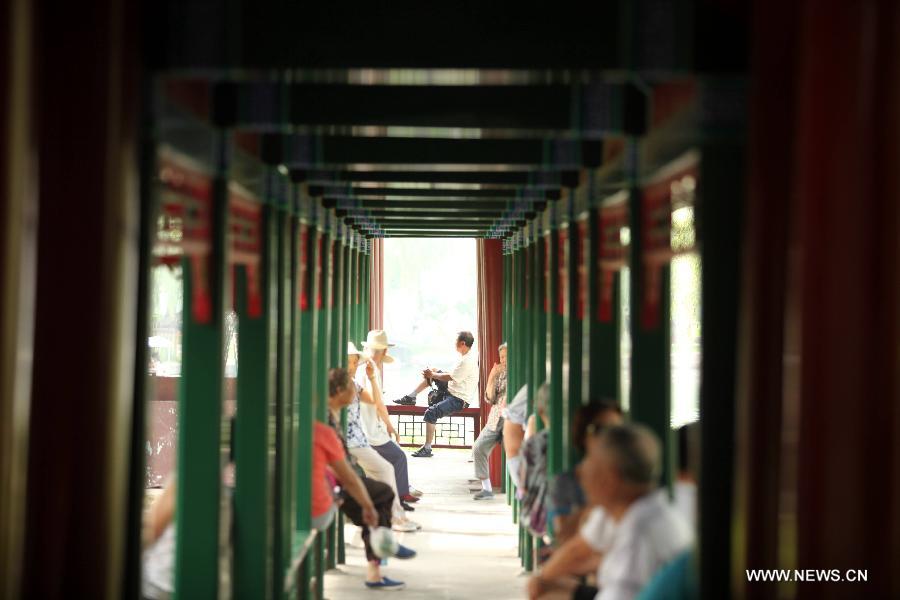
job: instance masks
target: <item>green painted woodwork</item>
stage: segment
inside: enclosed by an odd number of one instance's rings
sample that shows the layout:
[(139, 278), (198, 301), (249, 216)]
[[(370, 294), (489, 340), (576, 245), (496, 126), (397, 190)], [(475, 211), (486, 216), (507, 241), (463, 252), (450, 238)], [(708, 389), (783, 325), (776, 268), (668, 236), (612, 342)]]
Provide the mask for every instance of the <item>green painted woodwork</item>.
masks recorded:
[(327, 421), (327, 371), (333, 366), (331, 351), (332, 342), (331, 337), (331, 331), (332, 311), (330, 307), (330, 302), (332, 290), (332, 263), (330, 246), (332, 242), (332, 237), (328, 231), (325, 223), (320, 223), (321, 229), (318, 233), (321, 240), (321, 274), (319, 279), (322, 307), (317, 312), (317, 321), (316, 344), (314, 350), (316, 354), (316, 373), (318, 377), (316, 403), (316, 417), (323, 421)]
[[(333, 238), (332, 265), (331, 302), (329, 306), (332, 320), (330, 332), (330, 349), (329, 368), (345, 365), (346, 361), (345, 349), (346, 345), (346, 336), (344, 330), (343, 297), (343, 284), (344, 280), (343, 273), (343, 242), (339, 235)], [(343, 339), (344, 345), (340, 344)]]
[(668, 265), (661, 267), (660, 284), (660, 294), (658, 326), (652, 329), (645, 328), (641, 322), (642, 302), (644, 291), (644, 265), (642, 259), (642, 240), (641, 193), (639, 189), (631, 189), (629, 198), (631, 239), (630, 252), (630, 283), (631, 333), (632, 345), (630, 398), (629, 409), (631, 419), (648, 426), (659, 436), (663, 446), (662, 484), (671, 489), (674, 458), (674, 438), (670, 425), (670, 351), (669, 302), (670, 290)]
[(275, 435), (275, 482), (273, 498), (273, 510), (276, 521), (273, 539), (273, 563), (272, 567), (273, 597), (281, 598), (283, 594), (282, 582), (285, 569), (290, 563), (292, 524), (293, 520), (290, 452), (288, 442), (290, 431), (288, 416), (291, 396), (289, 379), (290, 367), (290, 323), (284, 307), (289, 300), (289, 268), (284, 265), (289, 259), (288, 237), (285, 230), (288, 225), (289, 216), (282, 210), (275, 212), (276, 276), (276, 288), (278, 312), (276, 322), (276, 375), (275, 386), (276, 416), (274, 425)]
[(361, 328), (360, 329), (360, 340), (364, 339), (371, 325), (370, 314), (372, 264), (371, 245), (370, 240), (363, 240), (364, 246), (363, 253), (361, 257), (361, 273), (360, 278), (361, 292), (360, 296), (361, 304), (359, 308)]
[(276, 252), (279, 238), (276, 234), (277, 221), (274, 208), (264, 207), (261, 228), (263, 243), (259, 272), (262, 314), (251, 318), (247, 310), (247, 275), (244, 267), (237, 270), (235, 301), (238, 318), (238, 349), (240, 377), (237, 382), (237, 407), (235, 429), (234, 556), (233, 594), (236, 599), (271, 598), (269, 561), (271, 556), (272, 518), (269, 494), (273, 479), (274, 436), (270, 436), (270, 424), (274, 421), (276, 365), (274, 361), (277, 330), (275, 320), (280, 313), (278, 306)]
[(304, 594), (310, 579), (310, 562), (315, 560), (314, 549), (319, 538), (316, 531), (298, 530), (295, 534), (290, 550), (291, 558), (278, 581), (278, 591), (291, 598), (298, 596), (306, 598), (308, 594)]
[[(534, 401), (537, 391), (546, 378), (547, 367), (546, 362), (547, 353), (546, 349), (547, 337), (546, 332), (547, 316), (543, 306), (546, 293), (544, 283), (544, 242), (542, 236), (534, 236), (526, 249), (527, 289), (529, 307), (524, 318), (522, 338), (529, 347), (527, 374), (528, 392), (528, 413), (534, 414)], [(529, 571), (534, 568), (534, 554), (535, 542), (533, 537), (526, 529), (525, 536), (524, 568)], [(542, 430), (542, 421), (536, 418), (536, 427)]]
[[(331, 351), (330, 367), (346, 366), (346, 345), (347, 337), (346, 333), (345, 288), (345, 249), (342, 236), (338, 236), (333, 242), (332, 269), (332, 300), (330, 306), (332, 316), (331, 339), (330, 347)], [(337, 551), (338, 539), (337, 518), (327, 530), (326, 543), (327, 549), (325, 567), (329, 569), (335, 568), (337, 564)], [(342, 430), (346, 431), (346, 410), (341, 410), (341, 424)]]
[(564, 429), (566, 409), (564, 395), (564, 377), (563, 368), (565, 337), (564, 319), (561, 313), (560, 294), (560, 266), (562, 262), (560, 238), (566, 233), (561, 233), (559, 229), (553, 229), (544, 242), (549, 244), (549, 270), (546, 285), (549, 302), (549, 310), (546, 315), (547, 323), (547, 350), (549, 359), (547, 377), (550, 384), (550, 394), (548, 406), (549, 426), (547, 469), (548, 477), (561, 472), (564, 459)]
[[(313, 424), (317, 416), (317, 405), (319, 398), (319, 385), (326, 380), (322, 358), (315, 344), (319, 310), (316, 303), (317, 285), (316, 266), (318, 247), (318, 233), (313, 223), (300, 225), (297, 237), (298, 249), (297, 255), (299, 261), (300, 251), (299, 244), (306, 240), (306, 284), (308, 303), (307, 310), (298, 310), (297, 318), (299, 333), (296, 340), (300, 355), (298, 380), (295, 395), (299, 407), (298, 418), (298, 446), (296, 450), (297, 463), (296, 472), (298, 479), (296, 488), (298, 496), (296, 509), (297, 527), (302, 530), (309, 530), (311, 520), (311, 485)], [(296, 273), (305, 272), (298, 263)]]
[(599, 241), (601, 233), (599, 209), (592, 209), (588, 218), (588, 233), (590, 240), (585, 249), (585, 259), (588, 265), (588, 298), (583, 325), (586, 361), (584, 366), (585, 380), (591, 382), (584, 396), (589, 400), (608, 399), (622, 401), (619, 397), (620, 384), (619, 355), (619, 327), (621, 326), (619, 306), (620, 273), (616, 273), (613, 279), (612, 318), (609, 322), (601, 322), (599, 317), (601, 276), (600, 269)]
[(566, 470), (572, 468), (581, 457), (573, 446), (571, 434), (573, 420), (578, 410), (584, 403), (585, 393), (582, 374), (583, 350), (582, 344), (583, 320), (579, 314), (580, 267), (579, 260), (583, 246), (582, 236), (587, 237), (587, 232), (582, 230), (572, 209), (570, 213), (570, 224), (565, 265), (567, 286), (566, 303), (563, 320), (563, 329), (568, 341), (564, 347), (564, 368), (566, 388), (563, 394), (566, 409), (564, 413), (565, 419), (562, 430), (564, 436), (563, 447), (562, 468)]
[[(291, 548), (297, 522), (295, 478), (296, 459), (293, 452), (294, 441), (297, 437), (296, 419), (297, 409), (293, 391), (296, 384), (295, 365), (299, 357), (294, 342), (296, 331), (292, 306), (295, 304), (293, 268), (294, 264), (294, 220), (293, 211), (280, 211), (278, 231), (278, 304), (279, 308), (278, 325), (278, 405), (276, 427), (278, 454), (276, 461), (279, 481), (277, 487), (279, 504), (277, 513), (282, 521), (276, 529), (279, 533), (280, 563), (275, 571), (277, 582), (281, 581), (285, 569), (291, 562)], [(282, 593), (282, 586), (278, 585), (275, 590)]]
[[(533, 241), (529, 247), (531, 255), (530, 291), (530, 311), (528, 327), (526, 331), (527, 339), (531, 340), (532, 353), (531, 358), (531, 370), (529, 382), (529, 413), (534, 414), (534, 401), (537, 391), (547, 378), (549, 369), (548, 361), (548, 337), (547, 333), (548, 316), (544, 306), (548, 291), (545, 274), (546, 252), (547, 239), (542, 235), (538, 235), (537, 239)], [(543, 423), (537, 418), (537, 429), (543, 429)]]
[[(327, 376), (328, 370), (334, 366), (333, 357), (333, 310), (332, 305), (334, 289), (334, 266), (333, 237), (326, 217), (322, 216), (322, 222), (318, 223), (322, 228), (318, 233), (321, 244), (321, 262), (322, 268), (319, 280), (322, 304), (316, 316), (317, 324), (315, 353), (318, 396), (316, 406), (316, 418), (322, 421), (327, 421), (327, 401), (328, 395)], [(323, 535), (316, 549), (317, 576), (315, 581), (317, 598), (323, 597), (323, 580), (318, 574), (325, 560), (325, 546), (328, 536)], [(312, 421), (307, 421), (311, 439)], [(306, 472), (308, 480), (311, 464)]]
[(182, 340), (183, 357), (180, 387), (178, 419), (179, 437), (178, 450), (175, 567), (174, 571), (175, 599), (217, 599), (219, 590), (220, 515), (222, 499), (222, 469), (227, 449), (223, 449), (223, 432), (227, 429), (223, 420), (224, 345), (225, 293), (229, 271), (226, 267), (228, 258), (227, 237), (228, 208), (227, 171), (223, 168), (213, 180), (213, 197), (211, 232), (212, 246), (208, 261), (208, 291), (211, 302), (209, 323), (200, 323), (195, 320), (192, 305), (195, 292), (191, 259), (183, 260), (184, 303)]

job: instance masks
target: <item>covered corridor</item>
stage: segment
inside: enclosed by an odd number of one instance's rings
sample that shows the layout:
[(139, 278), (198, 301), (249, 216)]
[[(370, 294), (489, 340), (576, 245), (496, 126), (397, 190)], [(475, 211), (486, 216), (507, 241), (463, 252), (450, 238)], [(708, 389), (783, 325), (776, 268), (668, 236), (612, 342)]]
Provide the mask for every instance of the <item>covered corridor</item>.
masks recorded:
[[(547, 472), (557, 475), (580, 462), (570, 426), (580, 406), (609, 399), (662, 440), (662, 488), (673, 489), (679, 477), (673, 405), (691, 371), (687, 420), (696, 421), (697, 518), (690, 573), (703, 600), (900, 598), (900, 205), (900, 4), (891, 0), (606, 0), (594, 2), (298, 2), (283, 0), (7, 0), (0, 13), (0, 600), (82, 598), (113, 600), (142, 598), (143, 504), (162, 448), (169, 448), (164, 469), (179, 480), (173, 520), (171, 594), (176, 600), (342, 598), (358, 579), (359, 557), (335, 525), (319, 532), (312, 522), (313, 429), (329, 418), (327, 373), (347, 364), (346, 345), (383, 326), (385, 239), (462, 237), (476, 244), (476, 341), (483, 384), (502, 341), (509, 344), (509, 391), (527, 385), (526, 413), (535, 416), (535, 390), (549, 383)], [(413, 469), (443, 469), (418, 510), (420, 563), (389, 566), (405, 575), (410, 596), (458, 598), (459, 582), (440, 570), (443, 554), (456, 570), (469, 569), (481, 551), (499, 566), (458, 574), (483, 586), (485, 600), (524, 597), (522, 571), (535, 574), (541, 541), (513, 520), (517, 504), (499, 499), (449, 526), (443, 516), (462, 507), (464, 464), (437, 459)], [(750, 581), (748, 569), (867, 571), (867, 582)], [(674, 265), (688, 256), (698, 283), (690, 328), (673, 329), (673, 315), (685, 307)], [(499, 448), (490, 462), (495, 486), (509, 485)], [(418, 287), (432, 294), (453, 283), (436, 271)], [(483, 426), (489, 410), (483, 405), (464, 414)]]

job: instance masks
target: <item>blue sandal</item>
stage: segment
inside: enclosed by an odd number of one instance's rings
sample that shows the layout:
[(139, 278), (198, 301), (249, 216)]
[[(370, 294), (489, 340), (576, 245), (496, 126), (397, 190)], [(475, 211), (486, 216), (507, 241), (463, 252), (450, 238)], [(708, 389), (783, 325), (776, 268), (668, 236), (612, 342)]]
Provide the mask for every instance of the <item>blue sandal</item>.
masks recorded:
[(394, 590), (401, 590), (405, 588), (405, 583), (400, 581), (393, 580), (383, 576), (380, 582), (365, 582), (366, 587), (370, 589), (391, 591)]

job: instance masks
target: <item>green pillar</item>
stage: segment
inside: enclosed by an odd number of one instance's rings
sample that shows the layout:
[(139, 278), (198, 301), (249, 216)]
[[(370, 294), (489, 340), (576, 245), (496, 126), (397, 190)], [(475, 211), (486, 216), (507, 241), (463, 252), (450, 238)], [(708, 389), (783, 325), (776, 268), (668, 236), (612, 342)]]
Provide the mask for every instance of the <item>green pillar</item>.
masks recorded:
[[(321, 209), (319, 223), (320, 229), (319, 233), (321, 260), (321, 271), (319, 279), (319, 290), (321, 294), (317, 296), (317, 301), (321, 300), (321, 307), (317, 316), (316, 345), (318, 386), (317, 419), (327, 422), (328, 414), (327, 400), (328, 396), (327, 374), (329, 369), (335, 366), (334, 357), (333, 303), (334, 299), (334, 239), (331, 220), (327, 212)], [(323, 581), (320, 575), (324, 564), (324, 553), (327, 541), (333, 539), (333, 530), (319, 533), (324, 538), (316, 547), (316, 562), (317, 566), (316, 593), (318, 598), (323, 597)], [(312, 420), (308, 424), (312, 430)]]
[(277, 522), (274, 530), (272, 576), (274, 598), (282, 598), (284, 576), (290, 561), (294, 516), (293, 499), (293, 464), (290, 440), (292, 433), (291, 421), (292, 407), (291, 368), (292, 362), (291, 335), (292, 327), (288, 305), (291, 301), (290, 284), (290, 206), (288, 200), (280, 200), (281, 207), (274, 216), (276, 231), (276, 288), (277, 300), (276, 339), (276, 361), (277, 365), (275, 386), (276, 404), (275, 433), (275, 467), (274, 512)]
[[(333, 216), (329, 215), (334, 235), (332, 258), (332, 292), (329, 307), (332, 317), (331, 350), (330, 367), (346, 366), (346, 344), (347, 340), (346, 329), (345, 292), (345, 250), (343, 230), (343, 225), (336, 223)], [(331, 569), (335, 568), (337, 564), (338, 542), (338, 521), (336, 518), (327, 531), (327, 544), (326, 568)], [(341, 424), (342, 430), (346, 431), (346, 410), (341, 410)]]
[(371, 293), (372, 261), (372, 248), (370, 239), (363, 239), (363, 254), (361, 258), (362, 273), (360, 278), (362, 291), (361, 296), (362, 304), (360, 307), (361, 320), (362, 326), (361, 330), (363, 339), (371, 327), (370, 313)]
[[(547, 299), (546, 269), (548, 268), (547, 258), (548, 243), (537, 221), (533, 226), (528, 250), (529, 256), (528, 290), (529, 300), (528, 322), (524, 334), (531, 347), (528, 383), (529, 387), (528, 414), (534, 414), (534, 402), (537, 391), (547, 378), (547, 307), (545, 303)], [(542, 429), (541, 419), (537, 419), (537, 429)]]
[(316, 336), (317, 372), (320, 376), (318, 386), (317, 419), (327, 421), (327, 372), (333, 366), (332, 361), (331, 295), (333, 291), (333, 265), (332, 261), (333, 251), (333, 238), (329, 229), (330, 225), (324, 212), (322, 210), (319, 225), (319, 232), (321, 264), (321, 270), (319, 278), (319, 294), (316, 300), (321, 302), (318, 318)]
[(295, 303), (299, 301), (300, 309), (296, 320), (298, 324), (299, 372), (295, 393), (298, 407), (297, 424), (299, 443), (296, 453), (297, 463), (297, 528), (305, 531), (310, 529), (311, 509), (311, 483), (313, 423), (316, 417), (317, 382), (325, 377), (319, 373), (320, 361), (315, 342), (318, 309), (317, 304), (317, 270), (319, 247), (319, 239), (315, 224), (315, 211), (311, 209), (310, 200), (304, 197), (299, 230), (296, 274), (301, 286), (295, 298)]
[[(674, 442), (670, 424), (670, 347), (669, 302), (670, 290), (668, 265), (649, 267), (643, 259), (643, 249), (642, 194), (640, 188), (632, 188), (629, 192), (629, 219), (631, 235), (630, 256), (630, 303), (631, 313), (630, 326), (632, 343), (630, 401), (629, 408), (631, 419), (649, 427), (659, 436), (663, 446), (663, 463), (662, 484), (671, 488), (674, 463), (673, 448)], [(646, 310), (644, 306), (646, 293), (658, 294), (659, 300), (654, 310)], [(646, 278), (655, 277), (656, 290), (647, 289)], [(649, 274), (648, 269), (658, 269), (655, 275)]]
[(569, 225), (565, 259), (566, 285), (566, 299), (563, 318), (563, 328), (567, 339), (564, 348), (564, 369), (566, 388), (564, 392), (565, 420), (562, 427), (564, 439), (563, 446), (562, 469), (569, 469), (581, 458), (573, 445), (571, 437), (572, 422), (577, 411), (583, 403), (582, 368), (582, 325), (583, 319), (580, 290), (580, 269), (583, 258), (583, 240), (586, 236), (585, 222), (576, 220), (576, 210), (574, 201), (570, 204), (569, 217)]
[[(538, 389), (546, 378), (547, 367), (546, 363), (547, 353), (547, 314), (545, 310), (546, 289), (545, 284), (545, 253), (546, 247), (541, 226), (540, 218), (529, 225), (529, 244), (526, 250), (526, 257), (528, 306), (523, 331), (523, 338), (529, 346), (529, 363), (527, 367), (528, 397), (528, 414), (534, 413), (534, 400)], [(534, 566), (535, 545), (537, 541), (526, 529), (525, 534), (524, 559), (525, 569), (531, 571)], [(536, 425), (538, 430), (542, 429), (542, 422), (537, 418)]]
[(549, 246), (548, 250), (549, 268), (546, 282), (548, 298), (547, 325), (548, 379), (550, 383), (550, 393), (548, 410), (550, 422), (548, 442), (548, 457), (547, 472), (549, 477), (562, 471), (565, 450), (564, 441), (564, 426), (568, 416), (564, 404), (564, 348), (566, 344), (563, 311), (565, 302), (562, 293), (561, 268), (564, 264), (565, 239), (568, 231), (561, 224), (553, 226), (545, 239)]
[[(604, 272), (601, 267), (601, 244), (603, 233), (601, 226), (601, 203), (606, 200), (595, 187), (596, 173), (590, 172), (587, 178), (589, 204), (584, 251), (587, 280), (585, 315), (582, 324), (582, 354), (585, 358), (582, 367), (583, 378), (588, 384), (581, 397), (586, 402), (603, 399), (616, 400), (622, 405), (624, 399), (620, 398), (620, 291), (621, 271), (616, 271), (609, 281), (604, 282)], [(611, 289), (605, 289), (604, 285), (610, 285)], [(606, 304), (601, 311), (601, 302)]]
[[(227, 233), (228, 217), (228, 135), (217, 131), (215, 142), (219, 160), (213, 182), (210, 235), (211, 251), (207, 258), (199, 258), (196, 262), (189, 256), (183, 260), (184, 299), (182, 340), (183, 358), (180, 384), (178, 424), (179, 430), (177, 480), (176, 543), (174, 581), (176, 599), (214, 599), (218, 597), (220, 512), (222, 492), (223, 441), (224, 422), (223, 411), (225, 290), (229, 289)], [(196, 284), (201, 281), (209, 300), (208, 315), (193, 304), (202, 291)], [(195, 267), (202, 264), (206, 273), (195, 274)]]
[(276, 258), (279, 243), (277, 209), (265, 205), (261, 215), (260, 239), (262, 243), (258, 274), (261, 314), (252, 314), (248, 302), (248, 274), (246, 268), (238, 269), (235, 300), (239, 328), (238, 341), (239, 371), (235, 435), (234, 548), (233, 591), (236, 599), (272, 598), (267, 561), (271, 547), (273, 518), (269, 504), (273, 478), (274, 437), (270, 435), (270, 425), (274, 420), (276, 363), (271, 359), (276, 354), (278, 306)]
[(343, 295), (344, 291), (343, 284), (344, 280), (343, 247), (343, 239), (340, 227), (336, 225), (334, 217), (329, 215), (330, 228), (332, 239), (331, 273), (332, 287), (329, 308), (331, 312), (330, 359), (330, 367), (344, 366), (346, 360), (345, 350), (347, 341), (344, 329)]

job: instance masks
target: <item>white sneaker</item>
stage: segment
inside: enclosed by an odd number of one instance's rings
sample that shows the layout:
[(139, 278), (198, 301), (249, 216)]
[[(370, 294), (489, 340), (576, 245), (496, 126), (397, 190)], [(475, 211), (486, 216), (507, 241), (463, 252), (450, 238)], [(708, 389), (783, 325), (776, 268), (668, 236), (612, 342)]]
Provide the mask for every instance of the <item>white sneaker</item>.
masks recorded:
[(401, 520), (395, 520), (392, 525), (392, 530), (399, 532), (415, 532), (421, 529), (421, 525), (412, 521), (408, 519)]
[(423, 496), (423, 492), (415, 488), (411, 485), (409, 485), (409, 493), (414, 496), (417, 497), (421, 497)]

